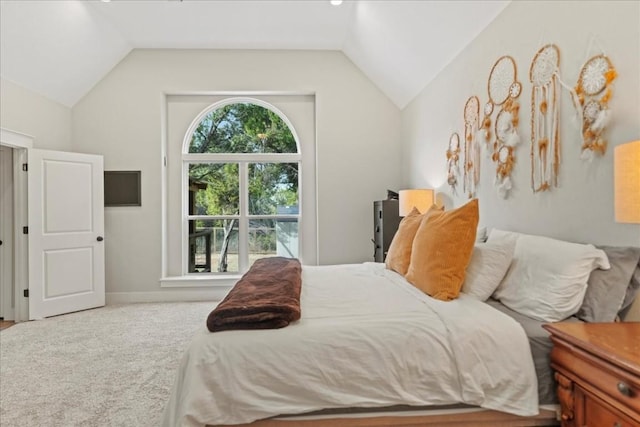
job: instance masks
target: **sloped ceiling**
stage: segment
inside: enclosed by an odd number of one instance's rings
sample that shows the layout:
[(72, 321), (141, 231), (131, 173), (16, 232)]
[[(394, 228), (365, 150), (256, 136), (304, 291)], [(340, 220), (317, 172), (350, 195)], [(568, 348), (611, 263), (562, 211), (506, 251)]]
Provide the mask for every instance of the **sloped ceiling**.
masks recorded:
[(505, 8), (509, 1), (419, 1), (345, 0), (341, 6), (332, 6), (328, 0), (209, 0), (114, 0), (110, 2), (77, 0), (0, 0), (0, 75), (4, 78), (71, 107), (134, 48), (287, 49), (309, 49), (342, 50), (399, 108), (403, 108), (479, 33)]

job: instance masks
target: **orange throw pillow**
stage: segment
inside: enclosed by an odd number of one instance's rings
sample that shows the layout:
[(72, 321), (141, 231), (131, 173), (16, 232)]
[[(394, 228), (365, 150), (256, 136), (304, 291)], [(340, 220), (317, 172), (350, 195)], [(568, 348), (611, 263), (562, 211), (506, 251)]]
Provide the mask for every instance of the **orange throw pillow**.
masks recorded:
[(407, 272), (410, 263), (413, 240), (420, 225), (423, 217), (420, 213), (418, 209), (414, 207), (410, 213), (402, 219), (389, 247), (385, 262), (386, 268), (394, 271), (404, 276)]
[(415, 286), (432, 297), (440, 300), (447, 301), (457, 298), (464, 281), (466, 268), (469, 264), (475, 242), (476, 232), (479, 219), (478, 200), (474, 199), (459, 208), (446, 212), (430, 211), (424, 216), (413, 240), (410, 264), (405, 278)]
[[(386, 268), (395, 271), (404, 276), (406, 274), (410, 264), (413, 240), (424, 216), (415, 206), (410, 213), (402, 219), (390, 245), (385, 262)], [(441, 209), (434, 205), (426, 213), (436, 210), (441, 212)]]

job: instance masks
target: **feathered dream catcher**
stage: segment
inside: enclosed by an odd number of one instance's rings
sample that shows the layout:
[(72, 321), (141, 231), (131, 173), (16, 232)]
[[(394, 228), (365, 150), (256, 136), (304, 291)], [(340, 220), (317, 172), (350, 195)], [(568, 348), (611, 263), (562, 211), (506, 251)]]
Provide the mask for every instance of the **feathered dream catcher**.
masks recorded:
[(476, 135), (479, 125), (479, 99), (475, 96), (471, 96), (467, 101), (464, 108), (465, 137), (464, 154), (465, 157), (463, 191), (467, 194), (470, 199), (476, 196), (476, 191), (480, 176), (480, 147)]
[(459, 167), (458, 163), (460, 155), (460, 142), (458, 133), (455, 132), (450, 136), (448, 148), (446, 153), (447, 163), (447, 182), (452, 190), (453, 194), (456, 194), (456, 188), (458, 183), (459, 171)]
[(581, 159), (591, 161), (595, 153), (602, 156), (606, 152), (607, 142), (602, 136), (611, 118), (611, 111), (608, 105), (612, 95), (612, 82), (617, 76), (617, 72), (608, 58), (603, 54), (591, 57), (582, 67), (575, 90), (578, 105), (576, 105), (582, 124), (582, 136)]
[[(511, 56), (502, 56), (497, 60), (492, 69), (488, 81), (488, 88), (489, 100), (484, 108), (484, 117), (481, 132), (482, 137), (493, 161), (497, 163), (495, 182), (499, 196), (506, 198), (512, 186), (510, 176), (515, 162), (514, 147), (519, 143), (520, 139), (517, 131), (519, 122), (519, 106), (517, 99), (521, 92), (521, 83), (517, 81), (517, 70), (515, 62)], [(495, 140), (491, 134), (491, 115), (494, 111), (496, 105), (501, 107), (496, 117), (494, 126)]]
[(558, 179), (560, 160), (560, 142), (558, 138), (559, 120), (558, 95), (558, 81), (560, 53), (558, 47), (552, 44), (548, 44), (543, 47), (535, 54), (530, 67), (529, 77), (532, 84), (531, 104), (531, 184), (534, 192), (550, 190), (551, 185), (558, 186)]

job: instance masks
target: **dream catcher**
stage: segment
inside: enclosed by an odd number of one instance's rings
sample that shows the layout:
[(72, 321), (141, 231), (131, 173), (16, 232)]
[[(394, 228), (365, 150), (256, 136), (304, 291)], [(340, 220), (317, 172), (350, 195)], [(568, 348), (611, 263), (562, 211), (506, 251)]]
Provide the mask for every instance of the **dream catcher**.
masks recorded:
[[(497, 60), (491, 71), (488, 82), (489, 101), (484, 108), (485, 116), (483, 123), (483, 131), (488, 150), (492, 153), (491, 158), (497, 164), (495, 184), (501, 197), (506, 198), (509, 191), (512, 187), (510, 176), (515, 161), (514, 148), (519, 142), (519, 136), (517, 132), (519, 120), (518, 116), (519, 106), (517, 99), (521, 92), (521, 83), (517, 81), (517, 71), (515, 61), (509, 56), (503, 56)], [(495, 140), (491, 143), (491, 134), (490, 130), (491, 122), (491, 116), (496, 105), (501, 107), (496, 117), (494, 126)]]
[(476, 134), (479, 124), (479, 101), (476, 96), (472, 96), (466, 102), (464, 110), (465, 133), (465, 137), (464, 156), (465, 154), (463, 191), (472, 199), (475, 195), (480, 176), (480, 147), (476, 138)]
[(460, 155), (460, 144), (458, 132), (454, 132), (451, 136), (449, 142), (448, 148), (446, 153), (447, 161), (447, 181), (452, 190), (453, 194), (456, 194), (456, 189), (458, 181), (459, 172), (459, 168), (458, 163)]
[(560, 54), (558, 47), (552, 44), (548, 44), (540, 49), (534, 57), (531, 64), (529, 76), (532, 83), (531, 104), (531, 184), (534, 192), (549, 190), (552, 184), (557, 187), (560, 159), (560, 143), (558, 137), (558, 122), (559, 118), (558, 99), (558, 75)]
[(497, 186), (498, 195), (503, 198), (507, 198), (508, 191), (512, 188), (510, 180), (510, 176), (515, 162), (515, 158), (513, 153), (514, 147), (502, 144), (493, 155), (493, 160), (497, 163), (496, 174), (496, 180), (501, 183)]
[(577, 109), (582, 122), (582, 137), (583, 141), (581, 159), (590, 161), (595, 153), (603, 156), (607, 147), (607, 142), (603, 137), (603, 133), (611, 118), (611, 112), (608, 106), (612, 93), (611, 84), (616, 77), (617, 73), (610, 61), (603, 53), (589, 59), (582, 67), (575, 90), (578, 104)]

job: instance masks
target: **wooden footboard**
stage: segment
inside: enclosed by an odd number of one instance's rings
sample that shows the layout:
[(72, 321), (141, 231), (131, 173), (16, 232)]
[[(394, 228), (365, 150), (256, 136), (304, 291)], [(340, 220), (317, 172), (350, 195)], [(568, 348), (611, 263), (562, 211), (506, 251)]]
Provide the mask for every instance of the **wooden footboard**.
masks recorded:
[(251, 423), (232, 426), (215, 426), (219, 427), (420, 427), (431, 426), (454, 427), (523, 427), (546, 426), (559, 426), (555, 411), (541, 409), (539, 415), (530, 417), (523, 417), (491, 410), (485, 410), (469, 412), (427, 415), (387, 416), (389, 415), (368, 417), (343, 418), (302, 419), (298, 417), (294, 419), (272, 419), (262, 420)]

